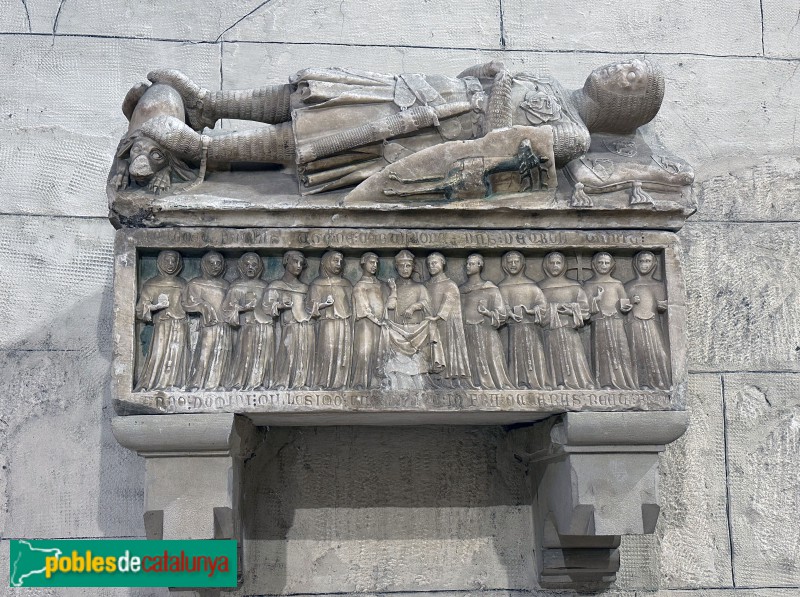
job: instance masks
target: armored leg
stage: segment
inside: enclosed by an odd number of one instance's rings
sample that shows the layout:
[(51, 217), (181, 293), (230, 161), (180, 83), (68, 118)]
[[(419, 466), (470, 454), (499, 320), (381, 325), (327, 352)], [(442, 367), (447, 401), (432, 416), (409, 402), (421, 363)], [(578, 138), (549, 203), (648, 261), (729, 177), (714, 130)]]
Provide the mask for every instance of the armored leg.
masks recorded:
[(213, 91), (202, 88), (192, 81), (183, 73), (174, 69), (159, 69), (148, 74), (148, 80), (169, 85), (176, 89), (183, 98), (191, 126), (198, 131), (205, 127), (213, 128), (218, 119), (227, 118), (254, 121), (275, 124), (290, 121), (290, 95), (293, 88), (288, 84), (273, 85), (255, 89), (223, 91)]

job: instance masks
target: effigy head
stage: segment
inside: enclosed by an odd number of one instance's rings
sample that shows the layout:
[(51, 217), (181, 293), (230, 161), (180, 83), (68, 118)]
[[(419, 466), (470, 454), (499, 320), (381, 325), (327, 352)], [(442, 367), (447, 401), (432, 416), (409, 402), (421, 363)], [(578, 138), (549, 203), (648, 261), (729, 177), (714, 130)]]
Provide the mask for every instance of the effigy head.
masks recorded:
[(626, 61), (614, 63), (595, 69), (587, 78), (583, 88), (584, 103), (581, 115), (591, 132), (604, 132), (625, 134), (634, 132), (637, 128), (651, 121), (656, 115), (662, 103), (664, 95), (664, 76), (660, 69), (647, 59), (634, 59)]

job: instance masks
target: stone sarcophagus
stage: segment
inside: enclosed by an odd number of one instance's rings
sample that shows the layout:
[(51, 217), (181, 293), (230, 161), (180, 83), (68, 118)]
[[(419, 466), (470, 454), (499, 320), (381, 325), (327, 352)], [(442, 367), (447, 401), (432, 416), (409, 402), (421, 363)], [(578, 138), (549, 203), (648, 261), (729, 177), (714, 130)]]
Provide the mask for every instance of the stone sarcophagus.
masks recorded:
[[(209, 91), (174, 70), (157, 70), (127, 94), (122, 108), (130, 123), (108, 178), (112, 220), (118, 227), (115, 270), (114, 430), (119, 441), (148, 459), (146, 525), (150, 537), (241, 537), (240, 464), (263, 438), (267, 425), (507, 425), (505, 454), (528, 470), (532, 488), (540, 587), (591, 589), (611, 584), (619, 564), (619, 536), (653, 532), (658, 515), (658, 453), (686, 429), (686, 312), (677, 230), (693, 211), (691, 167), (648, 143), (638, 129), (656, 116), (664, 93), (663, 75), (648, 61), (634, 60), (595, 69), (580, 90), (567, 91), (554, 79), (510, 72), (499, 61), (473, 67), (454, 77), (414, 74), (385, 75), (338, 68), (304, 70), (284, 84), (243, 91)], [(225, 117), (261, 123), (238, 131), (213, 128)], [(181, 509), (187, 491), (193, 492), (191, 513)], [(204, 481), (200, 493), (185, 482), (196, 476)]]

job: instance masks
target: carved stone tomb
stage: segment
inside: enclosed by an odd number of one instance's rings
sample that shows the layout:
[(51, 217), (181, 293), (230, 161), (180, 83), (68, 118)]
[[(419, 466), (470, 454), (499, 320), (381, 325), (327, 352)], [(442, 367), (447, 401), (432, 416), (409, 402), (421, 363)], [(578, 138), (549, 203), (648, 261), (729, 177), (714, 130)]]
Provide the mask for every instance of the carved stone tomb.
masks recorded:
[[(126, 95), (122, 109), (131, 124), (119, 147), (108, 185), (112, 221), (118, 228), (115, 258), (114, 432), (119, 442), (147, 459), (145, 525), (150, 538), (244, 538), (240, 489), (243, 462), (268, 435), (267, 426), (334, 425), (503, 425), (508, 439), (501, 452), (526, 468), (532, 491), (539, 587), (591, 590), (610, 585), (619, 566), (620, 535), (652, 533), (659, 513), (658, 454), (686, 430), (686, 309), (677, 230), (695, 209), (690, 186), (694, 173), (685, 162), (648, 143), (639, 129), (656, 116), (664, 94), (664, 76), (650, 61), (630, 60), (595, 69), (580, 90), (566, 91), (555, 79), (508, 71), (500, 61), (468, 68), (457, 76), (371, 73), (342, 68), (311, 68), (292, 75), (287, 84), (240, 91), (208, 91), (174, 70), (156, 70)], [(230, 118), (260, 123), (242, 130), (218, 129), (218, 120)]]

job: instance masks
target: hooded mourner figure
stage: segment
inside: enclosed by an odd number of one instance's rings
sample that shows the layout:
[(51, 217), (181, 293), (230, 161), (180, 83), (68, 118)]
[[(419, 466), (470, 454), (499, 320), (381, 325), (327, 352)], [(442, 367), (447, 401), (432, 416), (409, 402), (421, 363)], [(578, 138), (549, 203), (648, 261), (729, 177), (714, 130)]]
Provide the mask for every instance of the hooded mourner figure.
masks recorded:
[(625, 290), (632, 306), (628, 316), (629, 332), (634, 364), (639, 383), (642, 388), (657, 389), (668, 389), (671, 384), (669, 357), (661, 325), (661, 314), (667, 311), (668, 307), (666, 289), (663, 282), (654, 278), (658, 262), (656, 256), (651, 251), (641, 251), (634, 256), (633, 264), (637, 276), (625, 284)]
[(542, 325), (547, 316), (547, 302), (542, 291), (534, 281), (525, 275), (525, 257), (517, 251), (511, 251), (503, 255), (501, 265), (506, 277), (497, 285), (505, 303), (507, 319), (506, 332), (506, 349), (508, 360), (508, 371), (511, 382), (519, 389), (548, 389), (547, 367), (542, 337)]
[(228, 323), (224, 321), (223, 303), (230, 284), (222, 277), (225, 271), (225, 258), (217, 251), (210, 251), (201, 258), (201, 275), (188, 282), (186, 302), (183, 307), (187, 312), (199, 314), (198, 338), (194, 351), (188, 384), (188, 389), (224, 389), (225, 378), (231, 365), (233, 332)]
[(328, 251), (323, 255), (320, 265), (320, 273), (311, 283), (309, 289), (309, 300), (312, 316), (317, 318), (316, 354), (313, 373), (314, 387), (322, 389), (341, 389), (348, 385), (352, 360), (352, 283), (341, 275), (344, 269), (344, 257), (339, 251)]
[(632, 310), (622, 282), (612, 276), (616, 264), (614, 259), (607, 251), (594, 254), (592, 261), (594, 276), (583, 285), (589, 300), (592, 332), (592, 358), (597, 386), (602, 389), (636, 389), (638, 385), (632, 363), (628, 339), (624, 323), (624, 314)]
[(282, 262), (285, 270), (283, 277), (270, 283), (264, 299), (264, 309), (278, 319), (280, 324), (280, 333), (273, 375), (272, 387), (276, 389), (296, 389), (309, 387), (315, 353), (315, 330), (307, 302), (309, 287), (299, 279), (308, 264), (305, 257), (300, 251), (290, 250), (285, 253)]
[(551, 386), (560, 389), (593, 389), (594, 384), (580, 335), (578, 331), (589, 318), (589, 304), (585, 293), (580, 283), (566, 277), (566, 258), (561, 252), (551, 252), (544, 257), (543, 266), (546, 277), (539, 285), (548, 303), (548, 312), (544, 338)]
[(137, 319), (144, 322), (153, 324), (153, 332), (148, 351), (138, 378), (135, 390), (182, 389), (186, 384), (189, 368), (189, 333), (188, 318), (184, 309), (187, 285), (186, 281), (179, 277), (182, 266), (182, 257), (177, 251), (166, 250), (159, 253), (157, 259), (158, 274), (144, 282), (135, 310)]
[(233, 359), (226, 385), (227, 389), (246, 390), (269, 387), (275, 350), (274, 323), (272, 315), (263, 311), (262, 302), (267, 283), (260, 278), (263, 271), (263, 261), (257, 253), (248, 252), (241, 256), (238, 262), (240, 278), (231, 284), (223, 303), (223, 315), (226, 322), (238, 330)]

